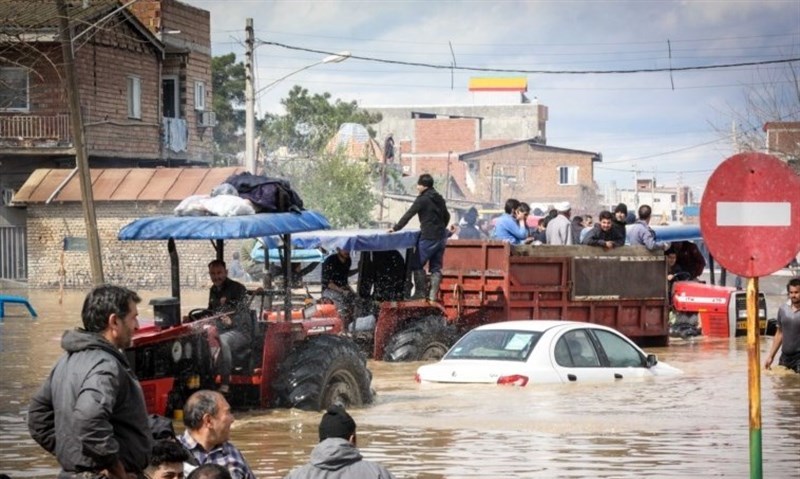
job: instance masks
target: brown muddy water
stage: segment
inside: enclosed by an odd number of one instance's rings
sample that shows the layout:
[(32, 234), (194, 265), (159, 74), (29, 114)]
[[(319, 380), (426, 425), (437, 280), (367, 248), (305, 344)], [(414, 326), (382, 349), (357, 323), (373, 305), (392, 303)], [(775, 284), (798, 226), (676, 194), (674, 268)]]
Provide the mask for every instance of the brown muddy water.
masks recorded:
[[(749, 477), (749, 446), (747, 358), (745, 339), (677, 341), (668, 348), (651, 349), (661, 360), (685, 370), (680, 377), (596, 386), (576, 385), (534, 386), (520, 389), (489, 387), (419, 387), (412, 379), (418, 364), (390, 364), (370, 361), (377, 398), (373, 406), (351, 411), (359, 426), (359, 446), (367, 459), (383, 462), (398, 478), (536, 477), (595, 478)], [(55, 477), (58, 464), (31, 440), (24, 421), (27, 402), (61, 353), (58, 343), (62, 331), (80, 324), (79, 313), (83, 292), (66, 293), (61, 306), (56, 291), (3, 291), (28, 296), (39, 312), (38, 320), (31, 320), (25, 309), (7, 305), (7, 317), (0, 327), (0, 471), (14, 478)], [(292, 468), (305, 462), (317, 439), (317, 425), (321, 414), (286, 410), (238, 412), (231, 439), (241, 449), (259, 478), (282, 477)], [(763, 456), (764, 478), (800, 478), (800, 375), (776, 369), (762, 374)], [(203, 305), (206, 292), (185, 293), (184, 304)], [(161, 294), (143, 293), (142, 317), (152, 316), (146, 301)], [(772, 339), (762, 340), (762, 357)]]

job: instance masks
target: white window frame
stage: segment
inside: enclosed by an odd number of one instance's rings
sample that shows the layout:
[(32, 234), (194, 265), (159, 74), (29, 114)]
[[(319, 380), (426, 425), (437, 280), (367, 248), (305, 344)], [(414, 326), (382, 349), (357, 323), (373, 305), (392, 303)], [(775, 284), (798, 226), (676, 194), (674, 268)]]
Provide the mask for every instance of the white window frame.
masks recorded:
[(180, 80), (178, 75), (164, 75), (162, 78), (162, 89), (163, 85), (166, 81), (173, 81), (173, 89), (174, 103), (173, 107), (175, 112), (175, 118), (181, 118), (180, 101)]
[(206, 108), (206, 103), (205, 99), (206, 94), (205, 83), (201, 81), (194, 81), (194, 106), (195, 110), (200, 111), (204, 111)]
[(0, 79), (0, 83), (5, 83), (4, 75), (1, 74), (5, 72), (13, 72), (15, 71), (24, 73), (25, 81), (25, 107), (3, 107), (0, 104), (0, 111), (7, 112), (30, 112), (30, 79), (29, 72), (27, 69), (19, 67), (0, 67)]
[(141, 119), (141, 78), (134, 76), (127, 76), (127, 108), (128, 118), (137, 119)]
[(578, 173), (579, 167), (575, 166), (559, 166), (557, 169), (557, 173), (558, 177), (557, 184), (561, 186), (578, 185)]

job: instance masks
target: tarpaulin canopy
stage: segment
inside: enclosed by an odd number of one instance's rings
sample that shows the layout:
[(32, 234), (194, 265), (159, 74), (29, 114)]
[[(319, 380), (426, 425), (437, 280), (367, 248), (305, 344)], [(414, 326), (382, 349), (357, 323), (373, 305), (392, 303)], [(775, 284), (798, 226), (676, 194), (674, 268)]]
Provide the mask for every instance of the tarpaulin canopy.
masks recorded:
[(666, 225), (662, 226), (652, 226), (655, 236), (658, 241), (672, 242), (681, 241), (691, 241), (703, 239), (702, 237), (699, 225)]
[(356, 230), (338, 230), (318, 231), (293, 235), (292, 242), (294, 247), (307, 249), (316, 248), (322, 248), (329, 252), (333, 252), (338, 248), (349, 251), (377, 251), (400, 250), (416, 246), (419, 239), (420, 231), (413, 229), (405, 230), (389, 233), (385, 230), (377, 229), (358, 229)]
[(119, 240), (153, 240), (174, 239), (178, 240), (197, 239), (235, 239), (254, 238), (327, 229), (331, 227), (324, 215), (313, 211), (303, 211), (299, 213), (265, 213), (250, 215), (228, 217), (210, 216), (165, 216), (141, 218), (130, 223), (121, 229), (118, 236)]

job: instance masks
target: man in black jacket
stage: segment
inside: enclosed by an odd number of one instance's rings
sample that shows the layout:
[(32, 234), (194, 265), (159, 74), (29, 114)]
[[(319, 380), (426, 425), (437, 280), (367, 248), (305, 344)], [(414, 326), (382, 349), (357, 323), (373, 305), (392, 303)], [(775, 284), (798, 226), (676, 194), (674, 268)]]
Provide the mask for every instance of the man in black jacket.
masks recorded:
[[(442, 277), (441, 272), (444, 252), (448, 235), (448, 225), (450, 218), (444, 198), (433, 188), (434, 182), (431, 174), (421, 174), (417, 183), (418, 197), (407, 211), (389, 232), (400, 231), (414, 215), (419, 215), (421, 233), (418, 248), (420, 269), (428, 262), (428, 270), (430, 274), (430, 290), (428, 296), (429, 301), (436, 301), (438, 297), (438, 292)], [(417, 281), (418, 276), (415, 275), (416, 288), (420, 287)]]
[(59, 478), (86, 477), (83, 473), (101, 475), (113, 479), (126, 479), (129, 474), (139, 475), (148, 465), (148, 458), (153, 444), (142, 390), (122, 350), (131, 346), (133, 334), (138, 327), (137, 308), (140, 298), (134, 291), (118, 286), (104, 285), (95, 288), (87, 295), (82, 308), (83, 329), (67, 331), (62, 338), (61, 344), (66, 353), (60, 358), (41, 388), (34, 396), (29, 407), (28, 426), (33, 439), (50, 453), (55, 455), (62, 468)]
[(612, 212), (606, 211), (601, 211), (598, 217), (599, 221), (594, 226), (585, 236), (582, 245), (598, 246), (608, 250), (618, 247), (623, 246), (625, 242), (625, 238), (619, 229), (614, 227)]

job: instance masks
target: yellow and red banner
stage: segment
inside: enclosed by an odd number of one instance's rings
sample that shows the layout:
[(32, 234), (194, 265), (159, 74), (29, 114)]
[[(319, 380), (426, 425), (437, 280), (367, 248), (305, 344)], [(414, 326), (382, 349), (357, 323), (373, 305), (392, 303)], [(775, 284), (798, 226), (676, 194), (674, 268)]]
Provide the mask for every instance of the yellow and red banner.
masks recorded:
[(473, 92), (480, 91), (492, 91), (523, 92), (527, 91), (527, 77), (472, 77), (469, 81), (469, 91)]

